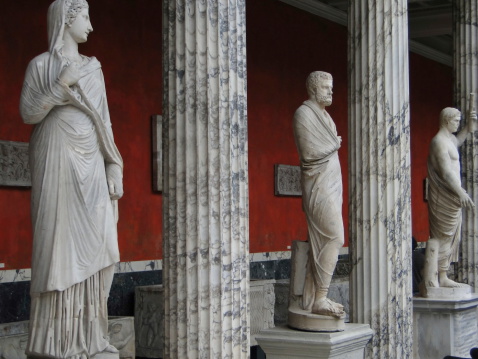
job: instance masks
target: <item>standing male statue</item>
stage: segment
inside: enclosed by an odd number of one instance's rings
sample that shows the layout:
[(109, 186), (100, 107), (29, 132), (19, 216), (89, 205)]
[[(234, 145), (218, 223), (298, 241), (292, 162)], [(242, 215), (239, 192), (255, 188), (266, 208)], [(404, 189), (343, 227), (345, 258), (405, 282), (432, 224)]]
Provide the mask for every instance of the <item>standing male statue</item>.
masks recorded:
[(461, 186), (459, 153), (458, 149), (464, 142), (469, 132), (473, 132), (477, 117), (474, 111), (470, 111), (469, 121), (455, 137), (454, 133), (458, 130), (461, 119), (461, 114), (459, 110), (449, 107), (442, 110), (440, 114), (440, 129), (431, 142), (429, 151), (428, 164), (428, 199), (430, 238), (427, 244), (423, 281), (421, 285), (421, 294), (426, 297), (428, 293), (427, 288), (436, 287), (464, 287), (468, 285), (455, 282), (446, 276), (451, 262), (458, 261), (458, 251), (462, 218), (462, 207), (474, 210), (474, 203)]
[(342, 186), (341, 169), (337, 150), (341, 147), (341, 137), (337, 135), (336, 126), (324, 107), (332, 105), (332, 77), (329, 73), (318, 71), (310, 74), (306, 82), (309, 99), (300, 106), (295, 113), (293, 124), (295, 140), (300, 159), (302, 196), (303, 209), (306, 215), (308, 231), (309, 254), (301, 305), (302, 309), (317, 314), (339, 318), (344, 316), (343, 306), (328, 299), (327, 296), (329, 287), (338, 258), (339, 251), (344, 243), (344, 229), (342, 215)]
[(34, 58), (27, 67), (20, 103), (20, 111), (24, 122), (35, 126), (30, 143), (30, 164), (32, 180), (31, 207), (33, 230), (30, 330), (26, 353), (32, 357), (67, 358), (89, 358), (100, 352), (118, 352), (108, 341), (107, 300), (114, 273), (114, 264), (119, 261), (116, 224), (117, 220), (117, 200), (123, 195), (122, 182), (123, 163), (113, 138), (101, 65), (97, 58), (79, 55), (78, 44), (87, 41), (88, 34), (93, 30), (90, 22), (87, 2), (83, 0), (56, 0), (50, 6), (48, 12), (49, 51)]

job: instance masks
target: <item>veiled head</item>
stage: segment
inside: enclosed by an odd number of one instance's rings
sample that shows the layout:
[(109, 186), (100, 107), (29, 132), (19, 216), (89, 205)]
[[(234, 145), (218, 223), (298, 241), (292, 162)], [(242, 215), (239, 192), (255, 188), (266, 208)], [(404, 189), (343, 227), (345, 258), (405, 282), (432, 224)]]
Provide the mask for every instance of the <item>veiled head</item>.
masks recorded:
[(88, 8), (88, 4), (86, 0), (56, 0), (49, 6), (47, 21), (48, 19), (48, 27), (49, 49), (52, 52), (61, 48), (63, 44), (63, 39), (64, 29), (66, 25), (71, 25), (79, 14), (84, 8)]

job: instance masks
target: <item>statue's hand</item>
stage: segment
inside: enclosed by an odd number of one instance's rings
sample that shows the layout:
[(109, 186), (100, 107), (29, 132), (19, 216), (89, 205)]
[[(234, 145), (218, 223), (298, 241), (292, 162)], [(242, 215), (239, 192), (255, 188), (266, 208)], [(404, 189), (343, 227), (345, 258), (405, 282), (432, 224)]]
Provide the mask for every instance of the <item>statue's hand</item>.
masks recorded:
[(112, 163), (106, 165), (106, 176), (109, 193), (111, 200), (117, 200), (123, 196), (123, 192), (122, 169), (119, 165)]
[(467, 191), (463, 190), (462, 191), (460, 195), (460, 203), (462, 207), (473, 210), (475, 209), (475, 206), (472, 200), (466, 192)]
[(111, 201), (112, 200), (116, 200), (120, 199), (123, 195), (123, 185), (121, 180), (115, 180), (111, 178), (107, 180), (109, 191)]
[(80, 78), (80, 71), (79, 66), (78, 64), (73, 62), (68, 66), (63, 69), (59, 77), (59, 81), (69, 86), (75, 85), (79, 80)]

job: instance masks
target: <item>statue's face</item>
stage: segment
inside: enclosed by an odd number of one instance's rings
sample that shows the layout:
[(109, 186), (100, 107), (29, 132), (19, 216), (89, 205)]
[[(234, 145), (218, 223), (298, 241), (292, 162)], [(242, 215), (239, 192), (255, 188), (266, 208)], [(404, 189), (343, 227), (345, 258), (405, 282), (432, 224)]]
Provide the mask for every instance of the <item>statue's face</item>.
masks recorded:
[(65, 31), (69, 33), (72, 38), (78, 43), (83, 43), (87, 41), (88, 34), (93, 31), (89, 16), (89, 9), (85, 7), (77, 16), (71, 25), (72, 26), (66, 26)]
[(325, 79), (320, 81), (315, 93), (315, 98), (317, 102), (318, 103), (325, 106), (330, 106), (332, 103), (332, 94), (333, 84), (332, 80), (325, 80)]
[(458, 114), (452, 118), (448, 120), (447, 127), (448, 130), (452, 133), (453, 133), (457, 132), (460, 124), (461, 118), (461, 114)]

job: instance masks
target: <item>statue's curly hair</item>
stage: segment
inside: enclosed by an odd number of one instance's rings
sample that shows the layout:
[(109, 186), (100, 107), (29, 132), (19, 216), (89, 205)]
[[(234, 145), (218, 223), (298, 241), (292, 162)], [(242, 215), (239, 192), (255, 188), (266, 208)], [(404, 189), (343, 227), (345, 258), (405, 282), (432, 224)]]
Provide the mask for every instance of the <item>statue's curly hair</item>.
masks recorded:
[(65, 22), (65, 24), (69, 26), (73, 23), (77, 16), (84, 8), (88, 8), (89, 6), (86, 0), (65, 0), (64, 6), (66, 11)]
[(320, 82), (324, 80), (332, 80), (332, 75), (329, 73), (321, 71), (316, 71), (311, 73), (308, 77), (306, 81), (306, 86), (309, 96), (311, 96), (319, 86)]

